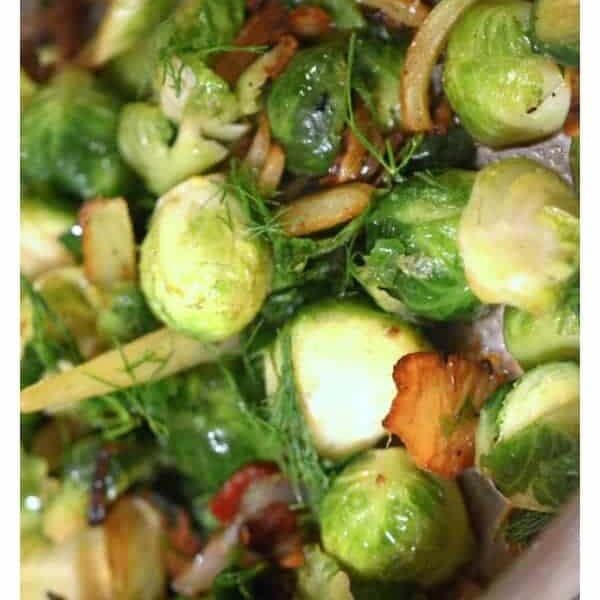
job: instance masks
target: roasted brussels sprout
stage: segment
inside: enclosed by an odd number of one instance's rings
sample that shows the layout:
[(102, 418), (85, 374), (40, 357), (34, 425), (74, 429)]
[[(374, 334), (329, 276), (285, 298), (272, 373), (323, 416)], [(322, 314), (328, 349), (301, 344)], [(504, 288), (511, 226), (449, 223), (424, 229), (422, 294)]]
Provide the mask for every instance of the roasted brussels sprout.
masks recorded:
[(506, 307), (504, 315), (504, 339), (508, 350), (523, 369), (530, 369), (536, 366), (550, 361), (573, 360), (579, 360), (579, 333), (580, 329), (579, 306), (579, 280), (577, 276), (567, 287), (561, 299), (553, 308), (537, 316), (532, 315), (524, 311), (510, 307)]
[(345, 87), (346, 66), (343, 48), (336, 44), (325, 44), (303, 50), (297, 54), (280, 77), (273, 84), (267, 102), (267, 112), (274, 137), (283, 145), (286, 151), (286, 168), (297, 174), (320, 175), (325, 174), (333, 162), (340, 148), (346, 112)]
[(452, 30), (448, 44), (443, 80), (446, 94), (453, 108), (459, 115), (464, 126), (477, 141), (493, 147), (501, 147), (530, 142), (547, 136), (560, 129), (568, 113), (570, 102), (570, 90), (559, 67), (551, 59), (535, 54), (528, 36), (531, 23), (531, 3), (521, 0), (485, 0), (477, 3), (466, 11)]
[(359, 37), (356, 42), (356, 49), (355, 60), (352, 75), (352, 84), (374, 116), (379, 126), (386, 131), (398, 128), (401, 124), (400, 87), (400, 76), (406, 51), (407, 43), (401, 44), (396, 41), (386, 41), (372, 35)]
[(479, 468), (493, 480), (496, 486), (512, 503), (514, 507), (540, 511), (553, 511), (566, 501), (579, 486), (579, 367), (573, 362), (556, 362), (542, 365), (528, 372), (515, 382), (502, 387), (486, 404), (481, 414), (476, 440), (477, 462)]
[(185, 124), (177, 131), (157, 106), (143, 103), (128, 104), (123, 110), (120, 119), (118, 139), (120, 151), (127, 162), (144, 180), (149, 189), (156, 194), (162, 194), (178, 183), (190, 176), (204, 171), (225, 158), (228, 152), (223, 145), (215, 141), (203, 138), (192, 122)]
[(72, 264), (72, 256), (59, 239), (76, 223), (77, 218), (74, 209), (69, 203), (62, 201), (53, 194), (47, 194), (43, 196), (25, 187), (21, 192), (20, 211), (20, 264), (21, 272), (28, 277), (34, 277), (52, 268), (66, 266)]
[(98, 313), (96, 323), (98, 334), (108, 343), (126, 343), (158, 328), (159, 324), (153, 315), (148, 306), (141, 290), (136, 284), (129, 282), (121, 282), (109, 291), (103, 301), (103, 306)]
[(39, 184), (50, 184), (58, 189), (82, 198), (101, 196), (110, 197), (125, 193), (131, 181), (131, 174), (119, 155), (116, 141), (119, 107), (118, 101), (98, 85), (91, 74), (72, 68), (63, 70), (37, 92), (23, 112), (21, 119), (21, 169), (24, 180), (28, 183)]
[(532, 34), (536, 48), (540, 51), (548, 54), (561, 63), (567, 65), (579, 65), (580, 25), (580, 0), (535, 0), (533, 10)]
[(193, 178), (176, 187), (160, 199), (141, 249), (141, 285), (149, 305), (158, 318), (172, 328), (203, 341), (219, 341), (231, 336), (243, 329), (258, 313), (269, 290), (272, 268), (270, 255), (264, 243), (250, 231), (248, 218), (238, 201), (227, 193), (224, 186), (214, 179)]
[(579, 271), (579, 209), (577, 199), (572, 189), (555, 173), (532, 160), (521, 158), (512, 158), (493, 163), (478, 172), (469, 201), (462, 214), (458, 234), (458, 244), (469, 286), (482, 302), (493, 304), (507, 304), (538, 315), (549, 309), (559, 300), (563, 287)]
[(470, 559), (474, 548), (474, 540), (461, 494), (455, 482), (439, 478), (418, 469), (403, 448), (391, 448), (384, 450), (371, 450), (362, 455), (342, 471), (323, 500), (320, 516), (323, 548), (353, 574), (364, 579), (388, 581), (413, 581), (427, 586), (446, 581), (462, 565)]
[(364, 259), (364, 266), (358, 269), (358, 277), (370, 293), (375, 289), (382, 291), (399, 301), (409, 312), (418, 317), (440, 321), (472, 316), (479, 303), (466, 281), (456, 239), (461, 214), (468, 201), (476, 174), (468, 171), (451, 170), (437, 175), (418, 175), (399, 185), (380, 199), (367, 224), (368, 253)]
[(168, 409), (166, 449), (175, 466), (193, 481), (199, 492), (212, 494), (243, 465), (258, 460), (274, 460), (278, 458), (279, 447), (278, 442), (269, 431), (251, 418), (238, 393), (219, 367), (212, 365), (198, 368), (183, 376), (178, 394), (170, 400)]
[[(247, 129), (247, 125), (234, 122), (241, 115), (238, 103), (228, 84), (207, 67), (201, 59), (192, 57), (181, 60), (173, 58), (168, 69), (158, 68), (155, 78), (156, 91), (160, 100), (160, 108), (144, 103), (129, 103), (122, 111), (118, 134), (119, 147), (126, 161), (144, 180), (152, 192), (162, 194), (191, 175), (202, 173), (225, 158), (229, 149), (221, 142), (230, 142), (240, 137)], [(171, 122), (179, 124), (178, 132)]]
[[(371, 446), (386, 433), (381, 422), (395, 394), (395, 388), (392, 376), (393, 366), (403, 355), (428, 349), (428, 344), (418, 331), (397, 317), (383, 313), (359, 302), (327, 300), (302, 309), (291, 322), (292, 359), (300, 401), (315, 447), (321, 456), (334, 459), (344, 458)], [(275, 392), (279, 375), (281, 350), (277, 345), (271, 355), (267, 357), (265, 363), (268, 392)], [(344, 416), (340, 418), (340, 398), (343, 398)]]

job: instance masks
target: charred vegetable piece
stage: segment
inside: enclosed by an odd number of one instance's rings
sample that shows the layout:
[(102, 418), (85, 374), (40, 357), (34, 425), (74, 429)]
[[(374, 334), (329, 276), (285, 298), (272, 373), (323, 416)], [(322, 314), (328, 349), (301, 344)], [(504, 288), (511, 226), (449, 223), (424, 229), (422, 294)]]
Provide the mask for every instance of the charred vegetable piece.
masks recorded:
[(402, 358), (394, 367), (394, 378), (398, 391), (390, 410), (383, 423), (386, 429), (401, 438), (416, 465), (447, 478), (453, 478), (475, 463), (475, 434), (478, 414), (487, 398), (494, 392), (501, 382), (501, 378), (493, 374), (489, 363), (468, 360), (456, 355), (451, 355), (445, 359), (437, 352), (411, 354)]

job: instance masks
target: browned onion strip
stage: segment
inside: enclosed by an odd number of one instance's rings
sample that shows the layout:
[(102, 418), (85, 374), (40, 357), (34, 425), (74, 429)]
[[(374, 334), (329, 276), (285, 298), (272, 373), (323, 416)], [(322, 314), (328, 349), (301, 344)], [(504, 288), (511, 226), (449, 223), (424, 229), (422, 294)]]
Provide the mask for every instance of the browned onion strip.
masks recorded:
[(358, 3), (371, 8), (381, 10), (384, 15), (396, 24), (415, 28), (420, 26), (426, 18), (430, 11), (429, 7), (420, 0), (358, 0)]
[(345, 133), (345, 142), (346, 150), (340, 162), (337, 177), (338, 184), (356, 180), (360, 177), (362, 168), (366, 155), (366, 150), (352, 131), (351, 129), (347, 129)]
[(245, 159), (246, 164), (251, 168), (259, 171), (265, 163), (271, 144), (271, 136), (269, 123), (265, 113), (260, 113), (258, 120), (258, 127)]
[(274, 191), (278, 188), (282, 178), (285, 166), (285, 153), (280, 145), (275, 143), (271, 145), (264, 164), (258, 178), (258, 186), (261, 191), (268, 194)]
[(434, 7), (418, 30), (408, 50), (401, 77), (401, 100), (403, 111), (403, 124), (406, 129), (416, 132), (431, 130), (434, 125), (430, 113), (430, 88), (432, 71), (446, 43), (451, 29), (465, 10), (478, 1), (476, 0), (443, 0)]
[(361, 214), (367, 207), (374, 189), (371, 185), (360, 183), (350, 183), (341, 185), (303, 197), (292, 202), (279, 212), (278, 220), (286, 234), (293, 236), (303, 236), (323, 231), (344, 223)]
[(311, 39), (321, 37), (327, 34), (332, 25), (332, 18), (326, 11), (319, 7), (313, 6), (302, 6), (295, 9), (290, 12), (290, 26), (293, 33), (298, 37)]

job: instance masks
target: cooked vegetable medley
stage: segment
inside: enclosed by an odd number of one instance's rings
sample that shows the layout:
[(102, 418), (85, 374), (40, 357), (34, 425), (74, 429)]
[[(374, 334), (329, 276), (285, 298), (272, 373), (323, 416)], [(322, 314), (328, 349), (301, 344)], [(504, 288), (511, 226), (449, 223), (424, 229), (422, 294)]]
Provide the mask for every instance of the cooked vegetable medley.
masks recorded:
[[(21, 592), (23, 600), (157, 600), (195, 598), (218, 600), (469, 600), (482, 596), (500, 572), (539, 535), (579, 486), (579, 0), (58, 0), (26, 3), (22, 17), (21, 115)], [(492, 519), (475, 518), (483, 497), (502, 507)]]

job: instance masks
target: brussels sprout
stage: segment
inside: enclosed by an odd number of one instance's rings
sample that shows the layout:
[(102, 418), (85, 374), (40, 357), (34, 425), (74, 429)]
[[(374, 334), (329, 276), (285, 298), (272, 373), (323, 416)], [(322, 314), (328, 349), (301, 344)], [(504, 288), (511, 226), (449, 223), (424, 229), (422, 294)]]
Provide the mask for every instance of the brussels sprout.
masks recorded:
[(165, 46), (166, 54), (172, 56), (187, 52), (191, 53), (216, 48), (231, 43), (244, 22), (245, 18), (245, 0), (188, 0), (180, 3), (174, 15), (175, 30)]
[(358, 276), (369, 292), (376, 288), (385, 292), (402, 303), (413, 315), (439, 321), (472, 316), (479, 305), (466, 280), (456, 240), (460, 216), (469, 198), (476, 174), (468, 171), (451, 170), (440, 174), (430, 176), (416, 175), (380, 199), (367, 224), (367, 235), (369, 252), (365, 258), (365, 265), (359, 269)]
[(419, 470), (403, 448), (391, 448), (384, 450), (371, 450), (362, 455), (342, 471), (323, 500), (320, 517), (322, 538), (324, 549), (355, 575), (367, 579), (387, 581), (413, 581), (426, 586), (437, 584), (450, 578), (457, 569), (469, 560), (474, 549), (474, 540), (461, 494), (456, 483)]
[(508, 350), (523, 369), (530, 369), (545, 362), (565, 360), (579, 360), (579, 281), (577, 277), (567, 288), (561, 301), (550, 310), (538, 316), (510, 307), (506, 307), (504, 315), (504, 339)]
[(560, 129), (566, 118), (570, 104), (570, 90), (559, 68), (552, 60), (534, 53), (527, 35), (531, 20), (531, 3), (520, 0), (484, 0), (468, 9), (453, 29), (449, 39), (443, 80), (446, 94), (453, 108), (460, 116), (462, 124), (477, 141), (493, 147), (500, 147), (530, 142), (547, 136)]
[(454, 168), (475, 168), (476, 148), (474, 141), (464, 128), (457, 126), (452, 126), (446, 134), (430, 134), (424, 137), (411, 156), (406, 167), (406, 172), (411, 173), (419, 171), (434, 170)]
[(297, 54), (280, 77), (274, 81), (267, 102), (267, 111), (273, 135), (286, 149), (286, 167), (296, 174), (319, 175), (326, 173), (339, 151), (346, 112), (345, 87), (346, 66), (343, 48), (338, 45), (327, 44), (305, 49)]
[(481, 301), (492, 304), (507, 304), (538, 315), (551, 308), (558, 300), (563, 287), (579, 270), (579, 236), (578, 201), (573, 191), (557, 174), (534, 161), (523, 158), (513, 158), (491, 164), (478, 172), (469, 201), (463, 212), (458, 233), (458, 243), (469, 286)]
[(96, 323), (98, 334), (108, 343), (126, 343), (158, 328), (159, 323), (154, 317), (147, 304), (140, 288), (132, 282), (122, 282), (110, 290), (103, 302), (103, 306), (98, 313)]
[(569, 153), (569, 161), (571, 174), (576, 192), (579, 194), (580, 184), (580, 140), (579, 136), (571, 138), (571, 143)]
[(35, 94), (37, 87), (33, 81), (24, 70), (21, 66), (20, 75), (20, 105), (21, 111), (27, 106)]
[(536, 47), (539, 51), (548, 53), (559, 62), (566, 65), (578, 65), (580, 52), (579, 48), (580, 42), (580, 0), (534, 0), (532, 34)]
[(65, 192), (84, 198), (99, 196), (115, 196), (127, 191), (132, 176), (118, 153), (116, 141), (119, 107), (117, 100), (98, 86), (91, 74), (73, 68), (69, 68), (62, 71), (36, 94), (23, 112), (21, 119), (21, 171), (26, 182), (52, 185)]
[(247, 130), (247, 126), (233, 123), (240, 115), (240, 109), (236, 98), (226, 82), (209, 68), (198, 57), (188, 57), (183, 61), (173, 58), (165, 74), (162, 67), (158, 69), (156, 82), (163, 114), (175, 123), (179, 123), (192, 121), (202, 135), (225, 141), (235, 140)]
[(278, 458), (279, 447), (277, 441), (266, 428), (261, 427), (258, 422), (250, 417), (236, 390), (220, 368), (213, 365), (194, 369), (184, 377), (179, 393), (170, 399), (168, 408), (166, 449), (175, 466), (193, 481), (199, 492), (210, 493), (217, 491), (222, 484), (245, 464), (258, 460), (273, 460)]
[(400, 75), (404, 61), (407, 44), (401, 44), (396, 41), (386, 41), (373, 36), (366, 36), (357, 38), (356, 45), (356, 56), (352, 73), (352, 84), (371, 111), (380, 127), (386, 131), (399, 127), (401, 123), (400, 90)]
[(194, 123), (190, 122), (183, 125), (176, 134), (174, 128), (158, 107), (143, 103), (131, 103), (122, 110), (118, 133), (118, 142), (120, 150), (125, 160), (144, 180), (149, 189), (156, 194), (162, 194), (178, 183), (190, 176), (204, 171), (223, 160), (228, 154), (226, 147), (215, 141), (203, 138)]
[(502, 387), (486, 404), (481, 414), (476, 441), (477, 463), (480, 469), (492, 479), (499, 490), (518, 508), (548, 512), (556, 509), (567, 500), (579, 485), (579, 367), (573, 362), (555, 362), (540, 366), (528, 372), (515, 382)]
[(72, 256), (60, 241), (60, 237), (71, 228), (77, 219), (74, 209), (70, 205), (50, 194), (43, 197), (26, 188), (22, 191), (20, 207), (20, 260), (21, 272), (28, 277), (34, 277), (52, 268), (66, 266), (72, 264)]
[[(292, 358), (298, 393), (304, 414), (314, 445), (321, 456), (338, 460), (371, 446), (386, 434), (381, 422), (396, 392), (391, 372), (396, 361), (406, 354), (428, 349), (428, 344), (417, 330), (400, 319), (355, 301), (326, 300), (300, 310), (291, 323)], [(267, 392), (272, 393), (276, 390), (281, 363), (281, 349), (278, 343), (271, 357), (265, 360)], [(343, 418), (340, 417), (340, 397), (343, 405)]]
[(151, 309), (158, 318), (172, 328), (203, 341), (216, 341), (223, 340), (242, 330), (258, 313), (269, 291), (272, 268), (269, 252), (263, 242), (249, 230), (247, 217), (238, 201), (227, 193), (219, 181), (200, 178), (192, 178), (173, 189), (159, 200), (147, 235), (141, 249), (141, 285)]

